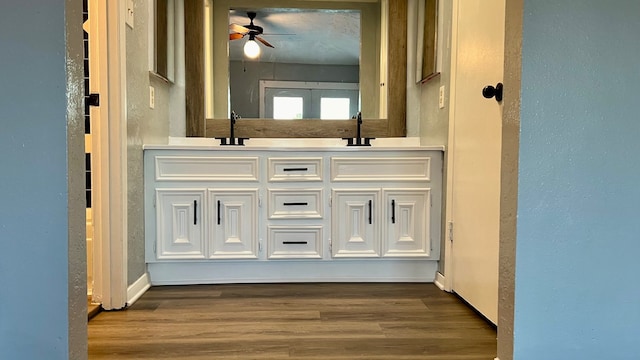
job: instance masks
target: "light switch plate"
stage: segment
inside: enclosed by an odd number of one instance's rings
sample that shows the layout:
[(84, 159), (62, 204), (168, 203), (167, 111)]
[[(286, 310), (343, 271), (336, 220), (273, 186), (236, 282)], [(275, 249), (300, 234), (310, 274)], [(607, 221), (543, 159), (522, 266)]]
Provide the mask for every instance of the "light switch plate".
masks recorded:
[(155, 90), (153, 86), (150, 86), (149, 89), (149, 105), (151, 109), (154, 109), (155, 107)]
[(126, 23), (129, 27), (133, 28), (134, 26), (134, 4), (133, 0), (127, 0), (126, 19)]

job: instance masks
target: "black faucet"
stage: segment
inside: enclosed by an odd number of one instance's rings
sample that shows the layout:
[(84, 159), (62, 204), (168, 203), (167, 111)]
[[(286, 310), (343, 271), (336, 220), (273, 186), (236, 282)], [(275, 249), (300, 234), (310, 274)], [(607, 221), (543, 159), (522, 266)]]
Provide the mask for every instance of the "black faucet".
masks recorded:
[(235, 138), (234, 129), (236, 121), (237, 120), (239, 116), (233, 111), (231, 112), (230, 121), (230, 137), (228, 138), (214, 138), (221, 141), (220, 145), (231, 145), (244, 146), (244, 140), (246, 140), (249, 138)]
[(376, 139), (374, 138), (367, 138), (369, 137), (362, 138), (361, 135), (362, 116), (361, 112), (358, 112), (357, 117), (357, 129), (356, 138), (343, 138), (343, 140), (347, 140), (348, 141), (347, 146), (371, 146), (370, 141), (371, 140)]

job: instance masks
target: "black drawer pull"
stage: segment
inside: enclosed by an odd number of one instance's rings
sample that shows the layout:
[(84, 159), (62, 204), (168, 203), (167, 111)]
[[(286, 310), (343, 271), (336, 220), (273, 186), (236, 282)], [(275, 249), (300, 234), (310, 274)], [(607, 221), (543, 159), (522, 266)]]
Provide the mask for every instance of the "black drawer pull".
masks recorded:
[(217, 224), (220, 225), (221, 223), (221, 202), (219, 199), (217, 202)]
[(283, 244), (287, 245), (292, 244), (298, 244), (305, 245), (309, 243), (306, 241), (283, 241)]
[(392, 212), (391, 219), (392, 223), (395, 223), (395, 200), (392, 200), (391, 202)]
[(369, 212), (368, 223), (371, 224), (372, 224), (372, 200), (369, 200), (368, 202)]
[(197, 225), (197, 200), (194, 200), (194, 225)]
[(285, 168), (282, 170), (286, 172), (295, 171), (308, 171), (308, 168), (304, 167), (300, 167), (302, 168)]
[(306, 202), (286, 202), (282, 204), (285, 206), (306, 206), (309, 204)]

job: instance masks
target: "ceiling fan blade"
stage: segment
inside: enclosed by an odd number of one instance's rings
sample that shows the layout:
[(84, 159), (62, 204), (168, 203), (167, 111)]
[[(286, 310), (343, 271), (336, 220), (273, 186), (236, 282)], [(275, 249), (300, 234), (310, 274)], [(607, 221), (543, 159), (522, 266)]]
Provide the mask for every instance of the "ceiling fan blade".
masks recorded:
[(255, 36), (255, 39), (259, 41), (265, 45), (269, 47), (274, 48), (274, 46), (270, 44), (270, 43), (263, 39), (257, 36)]
[(249, 32), (251, 30), (247, 28), (246, 27), (235, 24), (234, 25), (233, 23), (229, 25), (229, 29), (236, 33), (245, 34)]
[(229, 34), (229, 40), (235, 40), (240, 39), (244, 37), (244, 35), (239, 33), (233, 33)]

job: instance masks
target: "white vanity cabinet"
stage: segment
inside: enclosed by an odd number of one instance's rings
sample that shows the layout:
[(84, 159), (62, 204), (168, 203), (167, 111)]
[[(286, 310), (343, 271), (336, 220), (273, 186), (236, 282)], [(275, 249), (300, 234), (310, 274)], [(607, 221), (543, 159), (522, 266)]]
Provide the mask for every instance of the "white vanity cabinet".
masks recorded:
[(205, 238), (205, 230), (203, 214), (205, 195), (205, 189), (172, 189), (160, 188), (155, 190), (156, 194), (157, 234), (157, 241), (153, 243), (154, 248), (157, 258), (161, 260), (178, 259), (205, 259), (206, 255)]
[(145, 245), (147, 266), (153, 285), (244, 282), (347, 281), (434, 281), (440, 253), (441, 229), (442, 148), (407, 145), (401, 140), (394, 146), (350, 147), (343, 144), (327, 146), (310, 139), (288, 147), (286, 139), (267, 146), (251, 146), (251, 140), (244, 146), (216, 146), (213, 139), (201, 139), (195, 144), (145, 145)]
[(381, 257), (429, 257), (431, 250), (430, 227), (429, 214), (431, 206), (429, 188), (413, 189), (357, 189), (349, 190), (333, 189), (333, 205), (332, 212), (333, 218), (332, 255), (336, 258)]
[(333, 201), (332, 216), (332, 253), (335, 258), (368, 257), (428, 258), (434, 245), (431, 230), (433, 223), (431, 215), (431, 186), (439, 183), (432, 180), (432, 167), (433, 157), (425, 154), (396, 152), (379, 156), (374, 154), (369, 156), (335, 156), (331, 158), (332, 197)]
[(316, 260), (325, 258), (324, 236), (328, 223), (325, 217), (324, 162), (323, 156), (293, 156), (287, 153), (272, 152), (266, 156), (267, 174), (266, 178), (267, 202), (267, 217), (266, 221), (267, 241), (267, 259), (272, 260)]
[(380, 189), (332, 189), (332, 237), (331, 242), (332, 254), (333, 258), (347, 258), (380, 257), (380, 251), (380, 202)]
[(258, 189), (235, 189), (231, 188), (227, 189), (214, 188), (207, 191), (208, 209), (208, 255), (208, 259), (258, 259)]
[(382, 257), (401, 257), (405, 258), (414, 257), (429, 257), (431, 250), (430, 227), (434, 224), (424, 219), (430, 219), (432, 209), (431, 188), (406, 188), (390, 189), (383, 189), (383, 223), (385, 240), (382, 244)]

